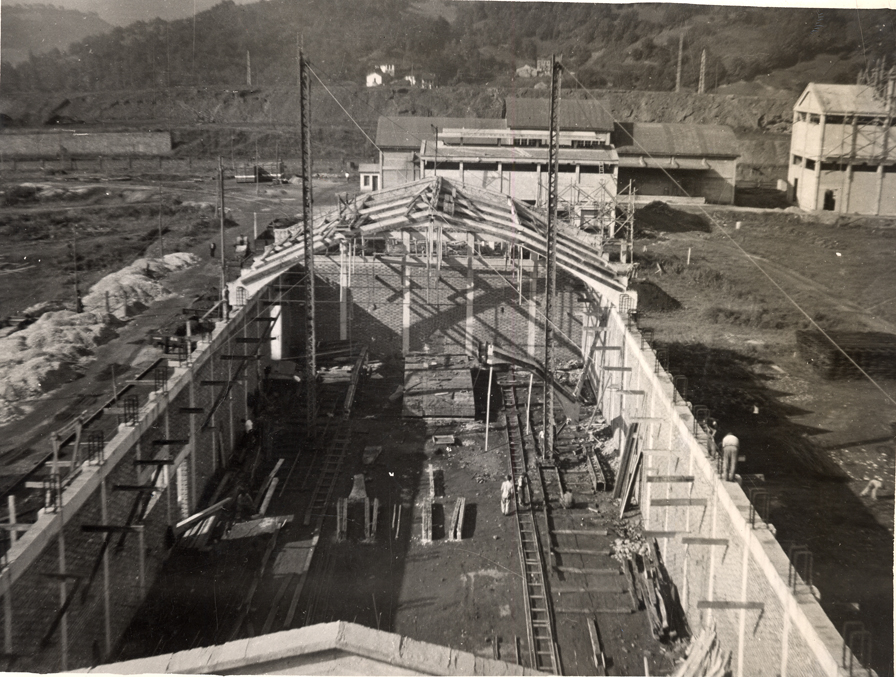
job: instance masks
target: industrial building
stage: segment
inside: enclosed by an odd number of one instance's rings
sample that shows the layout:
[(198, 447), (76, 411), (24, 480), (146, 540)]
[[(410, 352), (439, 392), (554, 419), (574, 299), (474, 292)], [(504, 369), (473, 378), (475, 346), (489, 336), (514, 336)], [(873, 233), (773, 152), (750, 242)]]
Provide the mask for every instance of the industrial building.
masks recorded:
[[(53, 456), (16, 490), (11, 507), (40, 502), (40, 510), (9, 515), (12, 535), (0, 575), (6, 669), (31, 670), (274, 672), (393, 668), (405, 674), (601, 673), (609, 663), (627, 675), (642, 670), (644, 655), (630, 650), (631, 640), (652, 655), (654, 675), (671, 638), (696, 637), (694, 660), (718, 661), (734, 674), (844, 674), (845, 664), (857, 675), (863, 636), (841, 637), (815, 599), (805, 561), (790, 558), (776, 540), (760, 491), (720, 478), (705, 411), (689, 406), (648, 334), (638, 329), (628, 288), (629, 263), (607, 260), (593, 234), (561, 226), (557, 235), (554, 331), (558, 364), (579, 363), (577, 378), (555, 381), (556, 457), (543, 453), (545, 321), (547, 224), (541, 213), (506, 195), (437, 176), (360, 196), (314, 218), (310, 233), (299, 227), (279, 228), (275, 242), (228, 287), (235, 308), (218, 316), (213, 331), (179, 341), (180, 348), (59, 434)], [(620, 515), (639, 515), (645, 556), (611, 558)], [(500, 515), (498, 489), (505, 472), (523, 489), (512, 514)], [(317, 394), (309, 401), (305, 377), (309, 331), (316, 334)], [(616, 458), (606, 457), (588, 441), (589, 420), (603, 421)], [(243, 429), (260, 402), (261, 441)], [(306, 274), (305, 234), (313, 241), (313, 279)], [(316, 289), (312, 314), (307, 306), (309, 278)]]
[[(738, 152), (736, 138), (730, 128), (719, 125), (693, 125), (681, 123), (615, 123), (604, 106), (598, 101), (563, 99), (559, 111), (560, 143), (563, 153), (558, 172), (558, 201), (567, 208), (615, 200), (617, 195), (633, 192), (640, 200), (663, 199), (733, 204)], [(548, 99), (507, 98), (504, 118), (466, 118), (380, 117), (375, 141), (380, 150), (379, 165), (366, 165), (361, 177), (361, 190), (370, 190), (374, 182), (384, 189), (428, 176), (442, 176), (457, 182), (500, 192), (531, 205), (543, 206), (547, 193), (548, 130)]]
[(794, 105), (788, 184), (789, 196), (801, 209), (877, 215), (895, 215), (896, 211), (896, 136), (892, 126), (894, 103), (893, 79), (880, 76), (875, 80), (853, 85), (810, 83)]

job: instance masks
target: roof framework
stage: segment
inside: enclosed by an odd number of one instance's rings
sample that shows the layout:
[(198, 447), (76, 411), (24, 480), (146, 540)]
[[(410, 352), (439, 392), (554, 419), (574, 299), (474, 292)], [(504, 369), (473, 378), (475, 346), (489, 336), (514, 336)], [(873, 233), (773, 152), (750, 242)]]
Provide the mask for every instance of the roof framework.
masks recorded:
[[(394, 188), (359, 195), (338, 210), (315, 217), (313, 239), (315, 251), (322, 253), (346, 239), (375, 237), (398, 231), (426, 231), (431, 223), (439, 227), (445, 239), (461, 239), (459, 235), (472, 234), (480, 240), (501, 241), (519, 246), (542, 257), (546, 255), (546, 216), (509, 196), (455, 183), (441, 177), (432, 177)], [(602, 255), (602, 238), (563, 224), (558, 224), (557, 243), (557, 263), (560, 268), (598, 290), (604, 290), (614, 295), (625, 292), (631, 265), (608, 262)], [(257, 259), (252, 268), (244, 273), (239, 283), (248, 288), (258, 288), (302, 260), (304, 250), (302, 226), (298, 225), (288, 229), (287, 237)]]

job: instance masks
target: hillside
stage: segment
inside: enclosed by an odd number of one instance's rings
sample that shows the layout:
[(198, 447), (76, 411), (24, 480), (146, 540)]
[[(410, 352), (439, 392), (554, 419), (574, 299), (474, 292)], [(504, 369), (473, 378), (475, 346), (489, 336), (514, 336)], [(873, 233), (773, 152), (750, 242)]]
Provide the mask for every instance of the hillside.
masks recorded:
[(683, 35), (682, 87), (696, 90), (702, 53), (706, 54), (706, 91), (741, 82), (754, 82), (798, 91), (807, 81), (852, 82), (866, 61), (896, 55), (894, 10), (826, 10), (662, 4), (622, 5), (582, 3), (467, 2), (391, 0), (268, 0), (247, 5), (225, 0), (191, 19), (139, 22), (76, 42), (66, 53), (38, 54), (13, 68), (4, 68), (2, 92), (53, 91), (193, 86), (246, 87), (250, 74), (253, 86), (279, 87), (295, 83), (295, 52), (299, 42), (323, 78), (358, 82), (376, 64), (393, 63), (398, 73), (429, 74), (439, 86), (452, 84), (511, 85), (516, 67), (552, 53), (562, 55), (571, 81), (589, 87), (669, 91), (674, 88), (679, 39)]
[(65, 51), (71, 43), (79, 41), (89, 36), (100, 34), (111, 30), (112, 26), (103, 20), (96, 13), (87, 13), (43, 4), (22, 6), (15, 5), (3, 5), (2, 20), (0, 27), (0, 46), (2, 46), (2, 61), (14, 65), (26, 62), (29, 58), (29, 52), (39, 56), (56, 50)]
[[(66, 97), (36, 93), (0, 98), (0, 113), (10, 126), (41, 127), (52, 119), (64, 119), (66, 123), (109, 129), (141, 128), (171, 129), (177, 156), (207, 157), (219, 154), (253, 158), (257, 146), (262, 156), (298, 157), (298, 92), (296, 87), (260, 88), (237, 90), (185, 88), (86, 93)], [(755, 140), (765, 132), (788, 132), (794, 96), (786, 94), (765, 97), (642, 91), (596, 90), (591, 93), (599, 99), (616, 120), (652, 122), (684, 122), (728, 124), (744, 134), (756, 164), (775, 164), (782, 161), (773, 142), (765, 148)], [(502, 117), (505, 96), (546, 96), (530, 87), (480, 87), (461, 85), (423, 90), (408, 87), (368, 88), (358, 85), (327, 82), (328, 87), (367, 134), (374, 138), (379, 115), (402, 116)], [(317, 82), (312, 82), (312, 116), (314, 152), (318, 160), (354, 160), (374, 157), (376, 150), (334, 100)], [(583, 92), (564, 89), (563, 97), (583, 97)]]

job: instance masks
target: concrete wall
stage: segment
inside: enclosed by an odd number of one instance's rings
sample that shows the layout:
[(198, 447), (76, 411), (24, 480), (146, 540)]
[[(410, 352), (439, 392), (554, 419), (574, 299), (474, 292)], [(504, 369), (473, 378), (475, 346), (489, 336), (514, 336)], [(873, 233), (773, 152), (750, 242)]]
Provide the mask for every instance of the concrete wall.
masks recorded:
[[(599, 351), (591, 372), (598, 389), (603, 415), (612, 423), (618, 442), (638, 424), (637, 446), (644, 454), (639, 489), (644, 528), (657, 538), (665, 565), (676, 586), (694, 634), (704, 625), (714, 622), (723, 647), (732, 653), (731, 669), (735, 677), (766, 675), (833, 675), (846, 674), (839, 665), (844, 641), (802, 580), (798, 579), (794, 590), (787, 584), (791, 564), (768, 525), (759, 517), (751, 524), (750, 503), (739, 485), (719, 479), (715, 460), (707, 455), (707, 435), (695, 426), (693, 414), (681, 397), (674, 397), (671, 377), (657, 363), (655, 352), (645, 345), (636, 329), (627, 329), (616, 309), (610, 310), (604, 327), (598, 327), (598, 315), (588, 321), (587, 346), (595, 335), (601, 344), (623, 347), (618, 351)], [(685, 500), (687, 505), (658, 505), (665, 499)], [(604, 366), (627, 367), (630, 371), (604, 370)], [(854, 674), (867, 674), (859, 668)]]
[[(165, 538), (166, 529), (195, 509), (204, 488), (220, 464), (214, 448), (228, 456), (241, 431), (240, 418), (246, 416), (246, 395), (258, 386), (257, 360), (246, 360), (247, 367), (209, 421), (210, 426), (203, 427), (223, 386), (201, 386), (202, 380), (228, 380), (243, 361), (221, 360), (221, 355), (250, 353), (268, 344), (236, 343), (235, 337), (260, 337), (268, 324), (254, 319), (265, 310), (256, 303), (236, 311), (227, 327), (221, 326), (194, 351), (192, 363), (170, 369), (166, 393), (141, 387), (132, 388), (141, 394), (138, 423), (118, 426), (113, 437), (107, 434), (103, 461), (86, 461), (62, 481), (64, 487), (58, 507), (40, 511), (38, 518), (8, 550), (0, 576), (4, 653), (15, 655), (15, 671), (55, 672), (88, 665), (109, 655), (159, 573), (168, 553)], [(145, 516), (136, 522), (141, 531), (127, 534), (122, 548), (117, 547), (121, 534), (113, 534), (113, 545), (101, 555), (104, 534), (83, 532), (82, 525), (125, 525), (137, 492), (115, 490), (115, 486), (151, 483), (155, 469), (134, 464), (135, 459), (172, 458), (175, 462), (163, 470)], [(104, 414), (89, 421), (84, 436), (97, 426), (116, 420), (114, 414)], [(65, 599), (73, 599), (55, 631), (51, 627)], [(186, 444), (159, 446), (152, 442), (161, 439), (188, 440)], [(202, 414), (182, 413), (182, 407), (202, 407)], [(88, 586), (92, 570), (99, 564), (95, 578)], [(177, 474), (183, 479), (178, 489)]]
[(638, 195), (655, 195), (660, 199), (664, 196), (681, 196), (704, 197), (707, 203), (722, 204), (734, 204), (737, 164), (735, 160), (725, 160), (713, 159), (708, 161), (706, 167), (677, 169), (669, 166), (658, 167), (620, 166), (619, 173), (619, 187), (624, 190), (631, 181)]
[(0, 154), (6, 157), (45, 158), (98, 156), (152, 156), (169, 154), (172, 149), (170, 132), (86, 132), (60, 131), (41, 133), (18, 133), (0, 134)]

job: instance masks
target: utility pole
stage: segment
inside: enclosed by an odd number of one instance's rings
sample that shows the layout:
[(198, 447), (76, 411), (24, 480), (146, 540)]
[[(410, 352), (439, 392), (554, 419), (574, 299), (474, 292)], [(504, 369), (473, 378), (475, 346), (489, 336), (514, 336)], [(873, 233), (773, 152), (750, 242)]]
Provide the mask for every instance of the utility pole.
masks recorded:
[(78, 274), (77, 247), (77, 242), (74, 227), (71, 227), (72, 235), (72, 242), (71, 244), (74, 268), (74, 283), (75, 305), (75, 312), (79, 314), (84, 311), (80, 293)]
[(309, 439), (313, 438), (315, 425), (317, 400), (316, 373), (315, 299), (315, 287), (313, 227), (312, 164), (310, 138), (310, 79), (303, 53), (300, 49), (299, 58), (302, 163), (302, 180), (304, 239), (306, 345), (306, 394), (307, 432)]
[(250, 56), (250, 52), (248, 49), (246, 52), (246, 70), (247, 68), (246, 77), (246, 81), (247, 87), (251, 87), (252, 85), (251, 61)]
[(684, 35), (683, 31), (680, 35), (678, 55), (677, 65), (676, 80), (676, 86), (675, 91), (680, 93), (681, 86), (682, 64), (683, 51)]
[(701, 61), (699, 78), (698, 93), (703, 95), (705, 92), (705, 79), (706, 57), (706, 50), (703, 48), (701, 56)]
[(552, 312), (556, 280), (556, 250), (557, 242), (556, 229), (557, 191), (559, 160), (559, 113), (562, 66), (552, 55), (551, 64), (551, 85), (549, 146), (546, 251), (545, 334), (545, 366), (543, 423), (544, 439), (543, 454), (546, 459), (551, 457), (554, 439), (554, 386), (553, 365), (554, 361)]
[(221, 269), (221, 288), (222, 318), (226, 320), (229, 313), (227, 306), (226, 265), (225, 234), (225, 215), (224, 192), (224, 173), (223, 158), (219, 156), (219, 165), (218, 169), (219, 177), (220, 230), (220, 247)]

